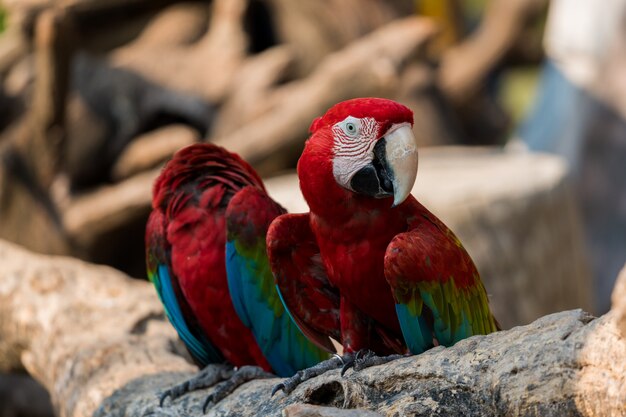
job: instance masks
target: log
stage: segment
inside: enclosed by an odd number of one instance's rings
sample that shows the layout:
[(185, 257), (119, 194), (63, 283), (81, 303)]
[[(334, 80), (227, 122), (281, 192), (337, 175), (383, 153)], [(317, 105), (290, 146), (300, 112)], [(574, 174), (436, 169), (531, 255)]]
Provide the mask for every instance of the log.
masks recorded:
[[(588, 311), (592, 310), (592, 287), (583, 241), (581, 227), (572, 189), (568, 183), (566, 166), (560, 158), (548, 155), (505, 152), (496, 148), (484, 148), (440, 147), (420, 150), (420, 163), (413, 195), (445, 222), (458, 236), (474, 260), (483, 279), (496, 317), (505, 328), (530, 322), (549, 313), (579, 307)], [(295, 173), (266, 180), (267, 190), (291, 212), (309, 211), (300, 193)]]
[(272, 156), (281, 153), (293, 159), (300, 151), (307, 135), (307, 129), (313, 119), (322, 114), (335, 103), (358, 96), (377, 96), (388, 97), (396, 94), (400, 83), (400, 75), (410, 61), (418, 56), (427, 43), (435, 35), (435, 26), (428, 20), (415, 17), (410, 17), (392, 22), (350, 44), (345, 48), (326, 57), (307, 78), (292, 82), (274, 90), (266, 99), (270, 103), (270, 108), (262, 116), (228, 134), (211, 139), (217, 144), (224, 146), (237, 153), (254, 164), (263, 172), (262, 162)]
[[(304, 383), (289, 396), (280, 394), (270, 399), (269, 392), (278, 379), (258, 380), (245, 384), (209, 411), (209, 415), (232, 416), (278, 415), (284, 409), (289, 416), (307, 414), (293, 412), (295, 404), (311, 404), (348, 409), (367, 409), (383, 415), (446, 415), (607, 416), (623, 414), (626, 409), (626, 341), (618, 329), (617, 315), (613, 312), (597, 319), (581, 310), (571, 310), (544, 317), (529, 325), (489, 335), (469, 338), (450, 348), (437, 347), (425, 353), (341, 377), (338, 370)], [(34, 255), (12, 244), (0, 241), (0, 359), (0, 371), (22, 366), (49, 390), (58, 416), (200, 416), (203, 401), (209, 390), (197, 392), (159, 408), (157, 404), (157, 392), (190, 376), (195, 369), (183, 356), (173, 329), (164, 321), (161, 306), (149, 283), (130, 279), (112, 268), (92, 265), (69, 258)], [(621, 298), (617, 304), (622, 307), (626, 300)]]
[[(382, 2), (375, 0), (335, 0), (323, 2), (308, 0), (296, 2), (280, 0), (251, 1), (247, 0), (213, 1), (207, 33), (194, 44), (148, 43), (138, 40), (113, 52), (111, 61), (117, 66), (127, 68), (138, 72), (147, 78), (170, 88), (200, 95), (212, 102), (220, 102), (228, 98), (231, 88), (237, 88), (236, 79), (239, 72), (249, 59), (254, 59), (254, 54), (277, 45), (287, 45), (299, 51), (293, 65), (296, 77), (301, 77), (310, 73), (327, 54), (345, 46), (356, 39), (397, 18), (411, 13), (412, 7), (403, 0)], [(151, 22), (140, 37), (154, 36), (157, 22)], [(163, 61), (162, 56), (169, 56)]]
[(89, 193), (72, 198), (63, 212), (63, 225), (68, 234), (77, 242), (85, 246), (90, 246), (96, 241), (104, 237), (110, 231), (145, 217), (149, 211), (152, 194), (152, 184), (162, 168), (156, 168), (134, 176), (120, 184), (103, 186)]
[(340, 409), (333, 407), (329, 407), (305, 404), (296, 404), (285, 407), (282, 413), (283, 417), (381, 417), (381, 414), (371, 411), (361, 409), (351, 410)]
[(4, 76), (15, 63), (27, 53), (27, 44), (22, 33), (15, 29), (9, 29), (4, 32), (0, 38), (0, 75)]
[(65, 132), (65, 103), (68, 90), (72, 32), (72, 17), (63, 11), (55, 9), (48, 9), (38, 16), (35, 26), (35, 59), (36, 73), (33, 96), (32, 110), (30, 114), (33, 124), (33, 133), (31, 138), (25, 146), (31, 157), (31, 169), (35, 172), (39, 185), (46, 189), (51, 185), (52, 181), (59, 169), (61, 163), (63, 143)]
[(200, 136), (196, 130), (184, 124), (172, 124), (143, 134), (134, 139), (131, 143), (127, 145), (112, 168), (112, 177), (115, 181), (119, 181), (141, 173), (161, 164), (171, 157), (178, 150), (184, 147), (200, 141)]
[[(32, 26), (41, 13), (54, 9), (63, 13), (70, 13), (76, 17), (78, 25), (87, 30), (104, 27), (115, 32), (115, 28), (111, 28), (112, 23), (120, 23), (120, 17), (124, 18), (165, 6), (179, 0), (3, 0), (3, 6), (8, 12), (11, 26), (17, 27), (28, 35), (32, 35)], [(84, 43), (86, 39), (76, 39), (79, 43)]]
[(206, 32), (210, 8), (208, 4), (197, 2), (182, 2), (180, 3), (175, 3), (170, 6), (165, 8), (152, 18), (149, 22), (143, 29), (140, 34), (132, 43), (135, 46), (141, 45), (151, 47), (169, 47), (190, 44), (196, 41)]
[(68, 255), (76, 253), (62, 227), (62, 219), (46, 190), (37, 184), (33, 173), (28, 165), (27, 155), (14, 144), (26, 144), (32, 135), (32, 123), (28, 117), (23, 116), (8, 127), (3, 133), (3, 138), (0, 142), (0, 239), (5, 239), (26, 246), (32, 250), (55, 255)]
[(221, 106), (211, 133), (215, 137), (225, 136), (230, 132), (266, 114), (273, 107), (272, 96), (277, 84), (284, 79), (295, 61), (296, 53), (293, 48), (285, 45), (281, 45), (268, 49), (245, 61), (235, 77), (231, 93), (222, 106)]
[(271, 18), (279, 43), (285, 43), (303, 52), (299, 54), (296, 64), (295, 72), (300, 76), (310, 73), (326, 55), (343, 48), (355, 40), (391, 22), (396, 19), (412, 15), (415, 11), (414, 3), (403, 0), (380, 1), (376, 0), (329, 0), (322, 2), (314, 0), (303, 0), (296, 2), (288, 0), (266, 0), (268, 7), (272, 12)]
[(112, 66), (134, 70), (149, 80), (165, 87), (199, 96), (211, 102), (218, 102), (224, 99), (232, 85), (233, 77), (245, 58), (248, 41), (243, 28), (243, 20), (247, 2), (243, 0), (217, 0), (212, 3), (211, 19), (208, 30), (202, 38), (193, 44), (168, 46), (144, 42), (143, 38), (134, 43), (117, 49), (111, 56)]
[(489, 73), (505, 55), (519, 40), (528, 19), (546, 7), (547, 0), (495, 0), (490, 2), (486, 8), (481, 24), (473, 34), (456, 46), (450, 48), (442, 55), (439, 74), (439, 82), (446, 95), (452, 100), (458, 102), (466, 101), (478, 90), (482, 88)]

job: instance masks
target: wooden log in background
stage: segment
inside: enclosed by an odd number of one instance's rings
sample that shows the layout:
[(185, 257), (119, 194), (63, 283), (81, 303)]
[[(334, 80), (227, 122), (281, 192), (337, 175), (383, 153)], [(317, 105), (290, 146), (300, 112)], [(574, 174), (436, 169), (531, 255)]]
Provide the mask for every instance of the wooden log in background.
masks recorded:
[[(145, 8), (144, 14), (154, 16), (134, 41), (116, 49), (108, 56), (110, 63), (139, 73), (166, 86), (222, 101), (211, 138), (251, 160), (262, 173), (270, 173), (293, 166), (307, 133), (306, 129), (311, 120), (335, 102), (354, 96), (373, 95), (395, 97), (413, 106), (416, 114), (416, 131), (421, 143), (449, 143), (459, 140), (450, 118), (442, 109), (434, 84), (437, 72), (418, 58), (436, 32), (432, 22), (414, 17), (397, 19), (415, 11), (400, 1), (368, 3), (367, 12), (359, 11), (358, 20), (350, 12), (350, 3), (337, 1), (329, 18), (329, 9), (310, 1), (296, 3), (277, 0), (255, 2), (240, 0), (217, 1), (210, 4), (176, 4), (155, 13), (172, 1), (118, 0), (113, 2), (75, 0), (62, 2), (34, 1), (7, 3), (12, 16), (33, 16), (21, 19), (25, 34), (30, 19), (33, 33), (44, 39), (46, 15), (54, 15), (60, 23), (54, 37), (39, 45), (39, 63), (56, 62), (51, 68), (63, 69), (73, 47), (102, 51), (108, 49), (99, 45), (96, 25), (115, 38), (125, 38), (108, 23), (125, 9), (124, 25), (131, 25), (132, 15)], [(1, 236), (44, 252), (69, 253), (100, 262), (107, 262), (141, 275), (142, 265), (128, 265), (115, 251), (112, 236), (121, 236), (123, 228), (137, 231), (147, 212), (132, 210), (96, 220), (97, 227), (75, 227), (94, 223), (69, 220), (70, 230), (64, 230), (51, 222), (33, 199), (9, 179), (5, 195), (15, 195), (3, 216), (10, 220), (0, 232)], [(36, 74), (38, 106), (37, 138), (48, 147), (48, 152), (24, 152), (28, 163), (42, 172), (39, 187), (46, 193), (61, 159), (72, 160), (59, 151), (59, 141), (64, 135), (79, 138), (74, 143), (88, 143), (106, 132), (106, 124), (77, 104), (72, 93), (66, 110), (63, 104), (65, 95), (62, 71), (50, 71), (42, 64)], [(155, 167), (171, 150), (156, 146), (152, 140), (138, 140), (113, 166), (109, 175), (116, 180), (126, 179), (131, 174)], [(277, 33), (277, 45), (252, 55), (245, 45), (253, 41), (246, 28), (247, 13), (262, 4), (270, 9)], [(52, 214), (71, 209), (71, 218), (76, 219), (77, 209), (70, 205), (76, 200), (80, 209), (91, 194), (96, 202), (104, 190), (91, 190), (78, 198), (62, 192), (68, 188), (52, 187)], [(317, 39), (304, 40), (295, 29), (313, 27), (324, 28)], [(34, 212), (37, 222), (14, 218), (23, 211), (21, 205)], [(120, 185), (120, 192), (126, 190), (149, 172)], [(60, 40), (70, 32), (81, 36), (72, 36), (74, 45), (65, 45)], [(138, 249), (140, 240), (134, 232), (133, 246)], [(66, 126), (61, 122), (64, 111), (69, 115)], [(305, 63), (301, 51), (307, 49), (306, 59), (315, 58)], [(156, 157), (150, 160), (144, 157), (146, 150)], [(124, 204), (106, 204), (123, 210)], [(209, 91), (202, 87), (209, 80)], [(51, 236), (49, 243), (41, 235)], [(47, 225), (44, 230), (34, 223)]]
[(311, 121), (337, 102), (360, 96), (391, 96), (397, 93), (402, 72), (412, 60), (417, 57), (435, 33), (435, 27), (428, 20), (412, 17), (395, 21), (356, 41), (345, 48), (326, 57), (308, 77), (285, 85), (267, 93), (268, 110), (262, 116), (247, 123), (240, 128), (231, 127), (230, 133), (214, 138), (214, 142), (237, 153), (257, 166), (271, 156), (282, 153), (292, 157), (300, 153)]
[[(230, 416), (277, 415), (288, 406), (305, 403), (335, 407), (370, 409), (382, 415), (440, 415), (615, 416), (626, 412), (626, 341), (620, 330), (622, 317), (615, 313), (623, 308), (626, 299), (620, 298), (614, 310), (598, 320), (580, 310), (567, 311), (544, 317), (529, 325), (485, 336), (472, 337), (449, 348), (438, 347), (423, 354), (341, 377), (338, 370), (305, 383), (289, 396), (278, 395), (270, 399), (269, 392), (278, 379), (254, 381), (246, 384), (209, 411), (209, 415)], [(197, 392), (159, 408), (157, 404), (157, 392), (190, 376), (195, 368), (183, 359), (173, 328), (163, 320), (161, 307), (150, 283), (133, 280), (110, 268), (92, 265), (73, 259), (32, 254), (12, 244), (0, 241), (0, 363), (0, 370), (12, 369), (22, 365), (50, 391), (54, 406), (59, 416), (151, 416), (201, 415), (201, 404), (209, 391)], [(286, 415), (307, 415), (307, 407), (287, 408)], [(626, 281), (626, 267), (620, 279)]]

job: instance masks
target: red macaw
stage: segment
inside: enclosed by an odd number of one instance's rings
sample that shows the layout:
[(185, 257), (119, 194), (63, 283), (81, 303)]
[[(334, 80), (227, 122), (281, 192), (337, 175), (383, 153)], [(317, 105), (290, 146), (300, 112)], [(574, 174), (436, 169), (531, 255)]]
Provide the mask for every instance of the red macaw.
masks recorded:
[(248, 379), (271, 376), (267, 371), (287, 376), (327, 358), (328, 354), (307, 340), (285, 312), (270, 270), (265, 246), (267, 230), (272, 220), (286, 211), (267, 196), (261, 180), (251, 166), (237, 156), (212, 144), (196, 144), (180, 150), (166, 165), (154, 185), (153, 208), (146, 228), (146, 257), (148, 273), (165, 308), (166, 314), (198, 365), (220, 364), (206, 367), (198, 376), (162, 393), (160, 404), (168, 397), (174, 399), (192, 390), (211, 386), (223, 380), (204, 405), (218, 401)]
[[(487, 295), (474, 263), (457, 238), (445, 225), (410, 194), (416, 177), (418, 161), (416, 143), (412, 131), (413, 115), (410, 109), (394, 101), (377, 98), (361, 98), (338, 103), (313, 122), (310, 129), (311, 133), (297, 167), (301, 190), (311, 211), (305, 214), (284, 214), (273, 221), (267, 234), (268, 255), (283, 300), (292, 317), (306, 335), (320, 346), (327, 347), (331, 337), (341, 342), (344, 349), (344, 358), (335, 357), (304, 372), (300, 372), (274, 389), (289, 392), (302, 381), (343, 364), (343, 372), (350, 367), (361, 369), (409, 353), (418, 354), (438, 344), (449, 346), (464, 338), (496, 331), (498, 326), (489, 308)], [(391, 355), (383, 359), (374, 355)]]

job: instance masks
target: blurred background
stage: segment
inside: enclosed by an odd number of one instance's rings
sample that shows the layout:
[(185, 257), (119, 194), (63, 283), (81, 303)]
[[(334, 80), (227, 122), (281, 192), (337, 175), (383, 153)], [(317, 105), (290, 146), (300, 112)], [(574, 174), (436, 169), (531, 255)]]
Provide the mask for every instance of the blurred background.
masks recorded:
[[(457, 233), (479, 267), (498, 319), (506, 327), (524, 324), (551, 312), (580, 307), (599, 315), (607, 311), (615, 277), (626, 261), (626, 0), (224, 0), (202, 1), (152, 0), (0, 0), (0, 237), (44, 254), (68, 255), (118, 268), (137, 278), (144, 279), (143, 233), (150, 206), (152, 183), (164, 162), (177, 150), (194, 142), (213, 141), (245, 157), (267, 180), (269, 192), (292, 211), (306, 211), (293, 172), (311, 121), (336, 102), (355, 97), (377, 96), (395, 99), (414, 109), (416, 134), (421, 146), (420, 168), (414, 194)], [(52, 416), (45, 392), (35, 382), (13, 369), (0, 376), (0, 416)]]

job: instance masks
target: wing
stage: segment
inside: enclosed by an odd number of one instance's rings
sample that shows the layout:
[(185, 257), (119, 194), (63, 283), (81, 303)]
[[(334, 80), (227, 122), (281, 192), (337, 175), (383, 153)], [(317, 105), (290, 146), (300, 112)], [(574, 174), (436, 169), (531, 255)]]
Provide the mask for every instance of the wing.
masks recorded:
[(340, 299), (338, 291), (330, 285), (314, 235), (309, 227), (309, 214), (284, 214), (273, 221), (267, 233), (267, 248), (270, 264), (281, 299), (288, 312), (303, 333), (318, 346), (330, 352), (336, 352), (330, 337), (341, 343), (340, 318)]
[(416, 216), (408, 232), (397, 235), (388, 246), (385, 257), (385, 276), (392, 288), (396, 304), (396, 310), (404, 337), (412, 353), (420, 353), (434, 345), (434, 339), (439, 344), (449, 346), (463, 339), (474, 335), (490, 333), (497, 330), (497, 324), (489, 308), (487, 295), (474, 263), (457, 238), (442, 222), (420, 205), (420, 213)]
[(164, 307), (166, 315), (196, 362), (201, 366), (223, 361), (222, 355), (204, 336), (181, 292), (176, 277), (173, 273), (170, 265), (169, 252), (164, 233), (164, 217), (160, 211), (154, 209), (149, 218), (146, 230), (146, 258), (148, 277), (155, 287), (158, 295)]
[(301, 369), (308, 368), (328, 358), (328, 353), (309, 341), (291, 319), (285, 309), (280, 299), (269, 264), (266, 248), (266, 238), (267, 230), (272, 220), (286, 211), (272, 200), (265, 192), (255, 187), (246, 187), (240, 191), (231, 199), (226, 212), (227, 227), (226, 262), (229, 290), (237, 313), (245, 325), (251, 329), (261, 350), (275, 372), (280, 376), (291, 376)]

